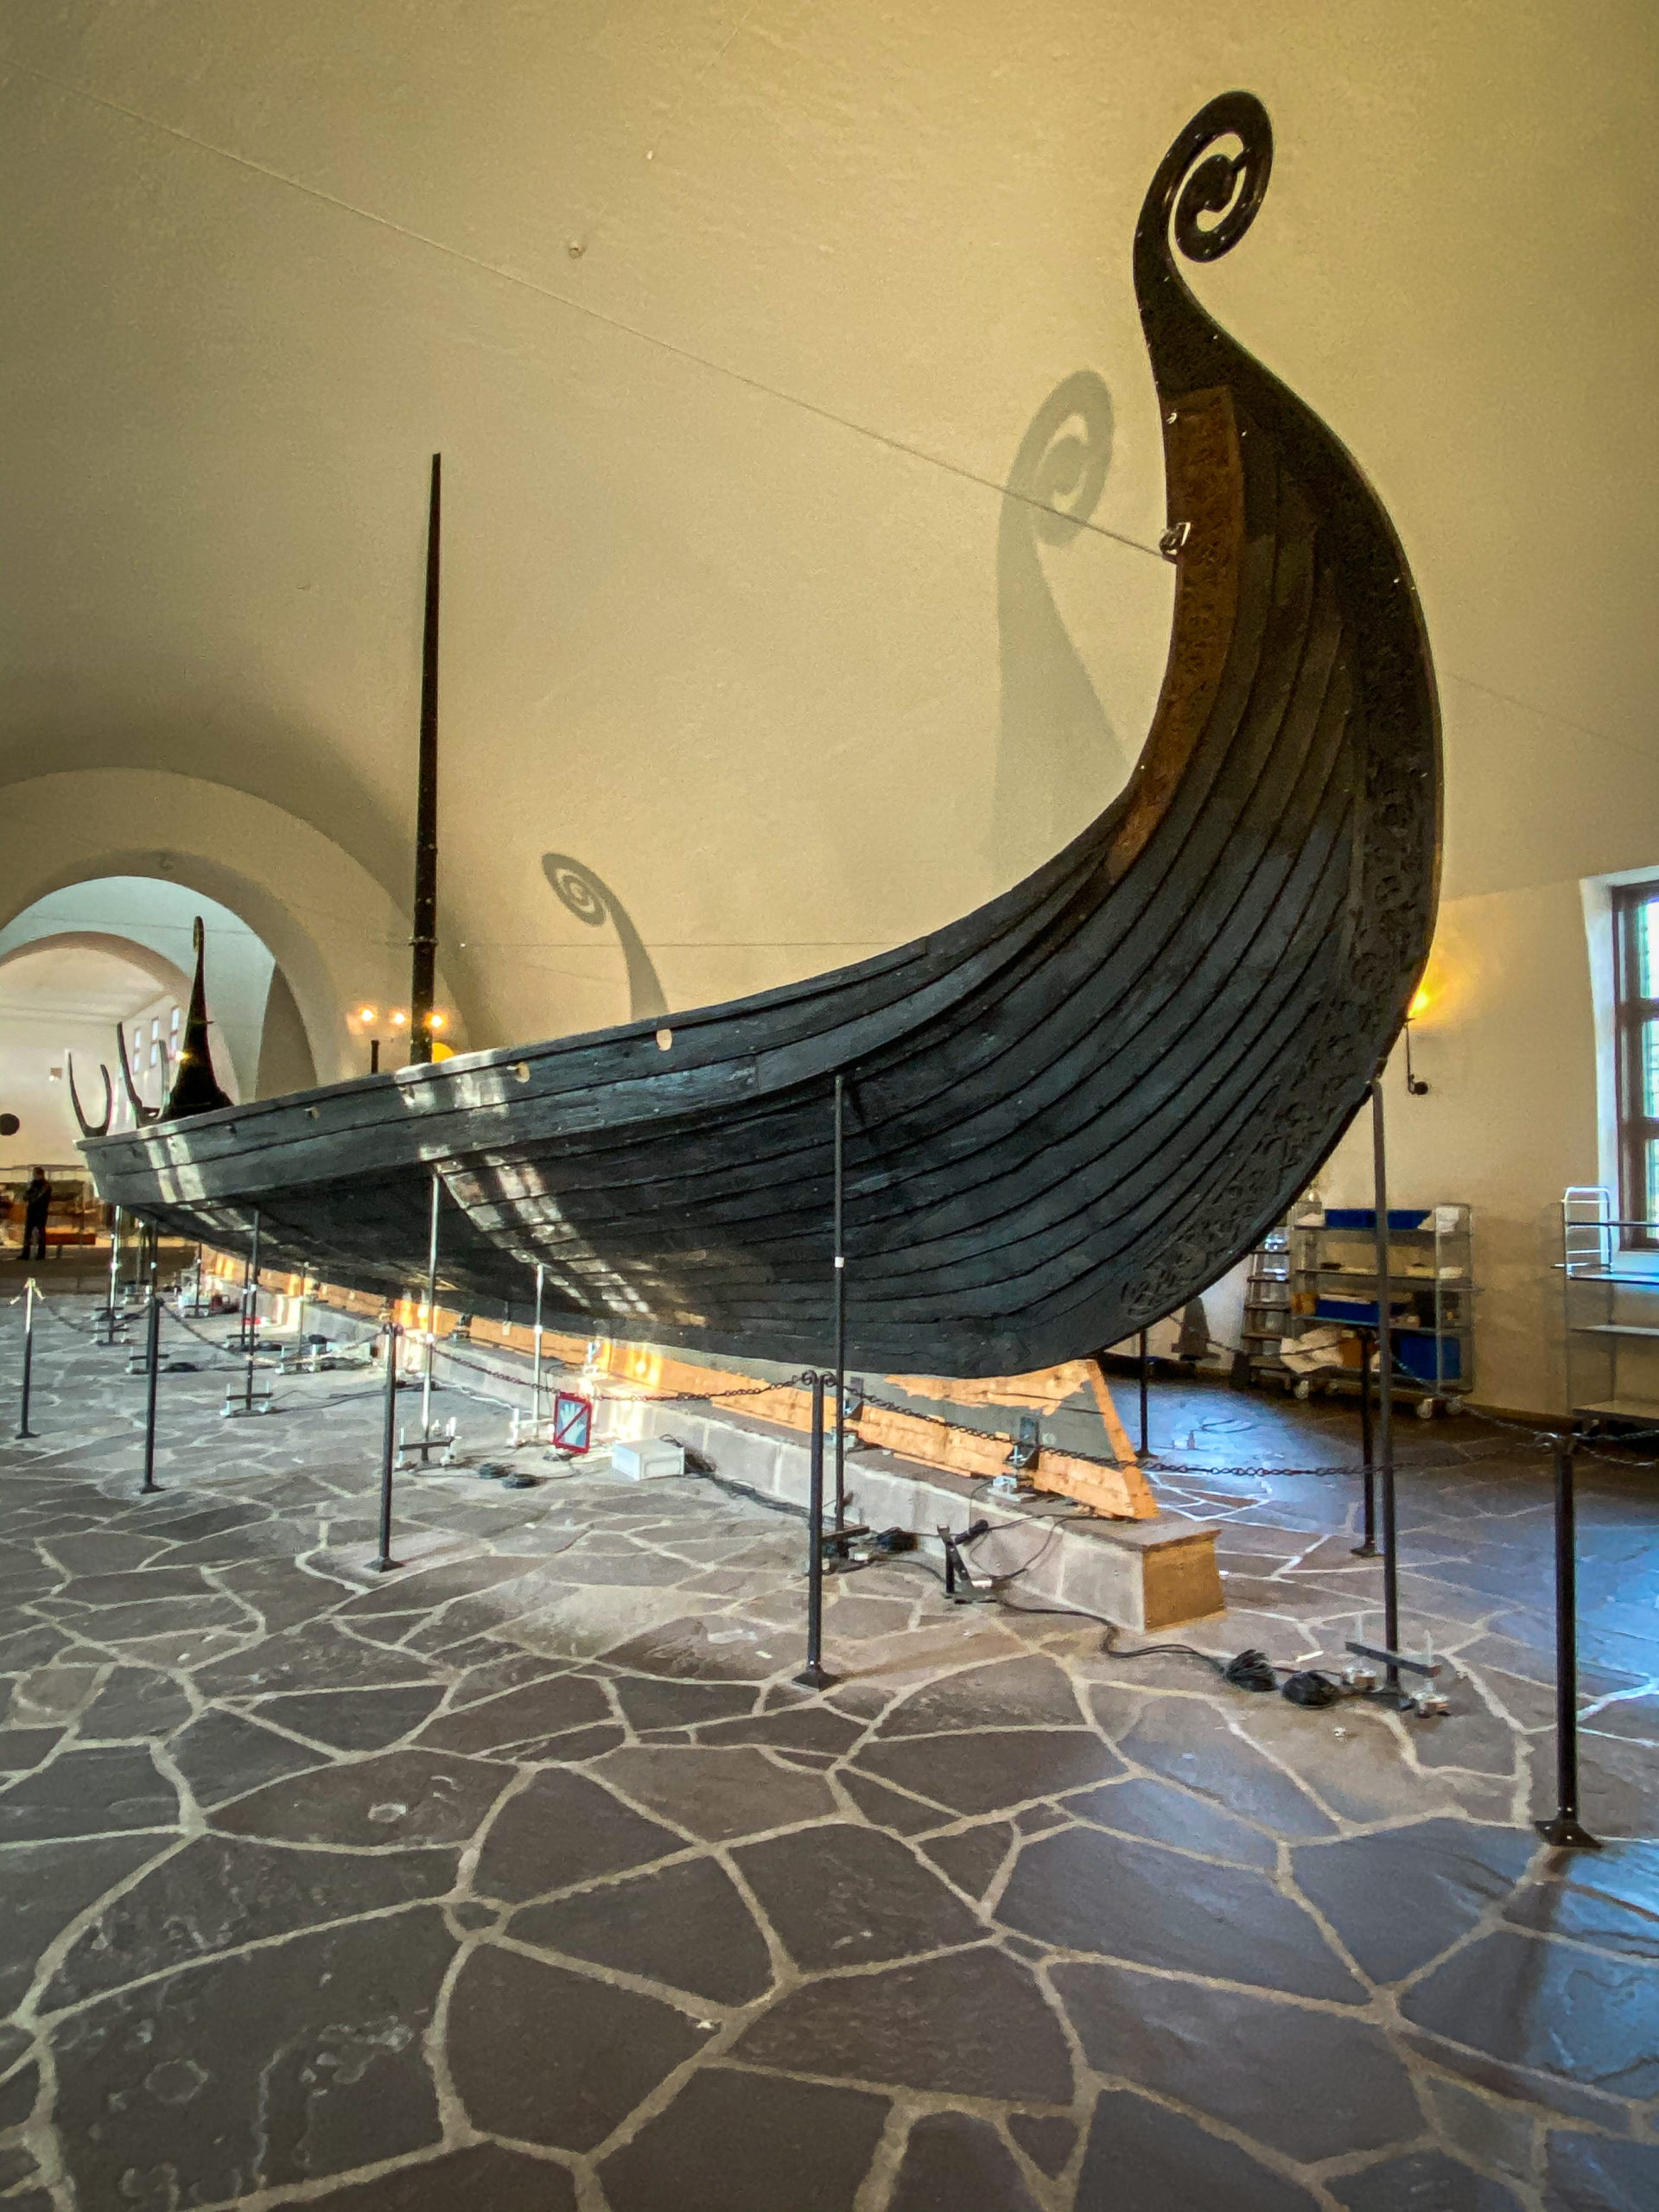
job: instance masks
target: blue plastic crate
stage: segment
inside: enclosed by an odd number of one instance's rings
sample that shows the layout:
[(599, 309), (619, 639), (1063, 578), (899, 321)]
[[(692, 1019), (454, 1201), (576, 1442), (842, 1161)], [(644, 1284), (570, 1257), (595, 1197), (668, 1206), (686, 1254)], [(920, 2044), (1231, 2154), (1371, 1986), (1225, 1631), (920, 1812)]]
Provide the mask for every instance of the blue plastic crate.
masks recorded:
[[(1431, 1334), (1399, 1337), (1394, 1339), (1394, 1352), (1397, 1364), (1417, 1380), (1432, 1385), (1436, 1380), (1436, 1338)], [(1440, 1350), (1440, 1379), (1447, 1382), (1457, 1382), (1462, 1380), (1461, 1357), (1462, 1345), (1460, 1338), (1448, 1335), (1439, 1339)]]
[[(1374, 1208), (1326, 1208), (1324, 1225), (1330, 1230), (1376, 1231), (1376, 1212)], [(1390, 1209), (1386, 1217), (1390, 1231), (1406, 1231), (1423, 1228), (1431, 1219), (1433, 1209)]]

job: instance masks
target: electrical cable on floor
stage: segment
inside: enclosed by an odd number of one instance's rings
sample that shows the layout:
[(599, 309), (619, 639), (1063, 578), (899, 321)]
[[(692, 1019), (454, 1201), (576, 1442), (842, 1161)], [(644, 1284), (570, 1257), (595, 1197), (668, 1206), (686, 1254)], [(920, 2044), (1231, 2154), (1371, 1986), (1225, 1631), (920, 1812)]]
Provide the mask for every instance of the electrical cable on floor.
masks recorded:
[[(1327, 1707), (1348, 1694), (1344, 1684), (1316, 1669), (1294, 1669), (1276, 1665), (1258, 1648), (1247, 1648), (1228, 1662), (1185, 1643), (1165, 1642), (1124, 1649), (1119, 1643), (1120, 1625), (1085, 1608), (1063, 1605), (1049, 1606), (1016, 1603), (1005, 1596), (1002, 1586), (1009, 1578), (995, 1578), (988, 1594), (1001, 1608), (1018, 1614), (1086, 1619), (1105, 1629), (1099, 1656), (1128, 1663), (1160, 1656), (1192, 1658), (1220, 1675), (1230, 1685), (1258, 1694), (1279, 1690), (1289, 1701), (1309, 1707)], [(905, 1562), (917, 1566), (943, 1585), (945, 1578), (926, 1561), (918, 1558)]]
[(1256, 1693), (1270, 1693), (1277, 1688), (1274, 1669), (1266, 1653), (1256, 1648), (1246, 1648), (1220, 1669), (1223, 1679), (1236, 1687)]

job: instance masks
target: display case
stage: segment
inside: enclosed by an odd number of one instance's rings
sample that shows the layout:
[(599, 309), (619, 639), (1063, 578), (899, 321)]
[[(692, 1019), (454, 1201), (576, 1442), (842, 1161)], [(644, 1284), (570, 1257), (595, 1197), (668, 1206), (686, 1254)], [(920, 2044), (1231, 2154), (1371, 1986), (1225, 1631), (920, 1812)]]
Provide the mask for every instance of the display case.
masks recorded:
[(1599, 1186), (1570, 1186), (1563, 1198), (1563, 1281), (1566, 1381), (1569, 1410), (1580, 1427), (1629, 1423), (1659, 1424), (1659, 1252), (1632, 1249), (1630, 1238), (1651, 1239), (1653, 1224), (1618, 1219), (1610, 1191)]

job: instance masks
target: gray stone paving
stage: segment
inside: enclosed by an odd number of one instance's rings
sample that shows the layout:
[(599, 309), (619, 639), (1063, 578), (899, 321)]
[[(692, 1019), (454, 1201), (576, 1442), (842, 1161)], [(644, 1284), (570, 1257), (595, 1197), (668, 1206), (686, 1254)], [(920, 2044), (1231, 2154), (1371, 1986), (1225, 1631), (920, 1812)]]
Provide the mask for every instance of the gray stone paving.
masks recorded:
[[(324, 2203), (338, 2212), (1634, 2212), (1659, 2204), (1659, 1581), (1652, 1476), (1589, 1468), (1583, 1510), (1586, 1816), (1613, 1842), (1595, 1858), (1551, 1855), (1528, 1823), (1551, 1796), (1548, 1498), (1544, 1469), (1472, 1426), (1403, 1440), (1402, 1554), (1408, 1618), (1455, 1662), (1451, 1716), (1421, 1724), (1357, 1702), (1319, 1712), (1230, 1689), (1191, 1656), (1113, 1659), (1092, 1622), (993, 1605), (957, 1610), (914, 1561), (831, 1584), (827, 1655), (845, 1680), (823, 1699), (801, 1693), (801, 1524), (693, 1478), (640, 1487), (589, 1474), (511, 1494), (463, 1471), (400, 1480), (397, 1576), (371, 1574), (380, 1396), (347, 1376), (288, 1382), (270, 1419), (221, 1421), (217, 1376), (165, 1376), (160, 1497), (136, 1497), (141, 1389), (124, 1357), (41, 1322), (33, 1443), (0, 1452), (0, 2212), (143, 2212)], [(1310, 1660), (1378, 1622), (1378, 1571), (1351, 1558), (1354, 1484), (1345, 1478), (1230, 1476), (1211, 1468), (1165, 1484), (1166, 1496), (1221, 1522), (1231, 1610), (1180, 1640)], [(1351, 1457), (1351, 1417), (1195, 1390), (1160, 1394), (1158, 1419), (1192, 1434), (1207, 1410), (1240, 1457)], [(466, 1433), (499, 1434), (498, 1414), (447, 1393)], [(0, 1376), (15, 1370), (16, 1311), (6, 1312)]]

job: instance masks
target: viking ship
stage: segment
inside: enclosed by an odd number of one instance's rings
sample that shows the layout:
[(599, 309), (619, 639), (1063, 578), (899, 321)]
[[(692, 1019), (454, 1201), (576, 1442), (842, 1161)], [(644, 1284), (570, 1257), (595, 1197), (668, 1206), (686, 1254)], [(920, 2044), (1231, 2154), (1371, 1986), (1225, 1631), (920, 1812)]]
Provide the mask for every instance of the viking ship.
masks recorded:
[(1271, 125), (1255, 97), (1235, 92), (1211, 101), (1180, 133), (1152, 181), (1134, 238), (1133, 275), (1161, 412), (1174, 604), (1168, 666), (1149, 735), (1127, 787), (1081, 835), (1018, 886), (947, 927), (874, 958), (732, 1002), (531, 1046), (476, 1052), (279, 1098), (163, 1116), (85, 1146), (101, 1196), (178, 1234), (245, 1252), (257, 1217), (264, 1256), (368, 1291), (401, 1294), (425, 1274), (431, 1208), (439, 1207), (444, 1301), (478, 1313), (525, 1318), (539, 1267), (550, 1324), (567, 1331), (796, 1362), (825, 1356), (833, 1302), (836, 1193), (842, 1198), (846, 1353), (852, 1365), (970, 1376), (1025, 1372), (1096, 1352), (1185, 1304), (1248, 1251), (1313, 1178), (1358, 1109), (1398, 1033), (1427, 952), (1437, 896), (1440, 789), (1436, 690), (1414, 583), (1389, 516), (1337, 436), (1199, 306), (1178, 266), (1231, 251), (1259, 213), (1272, 164)]

